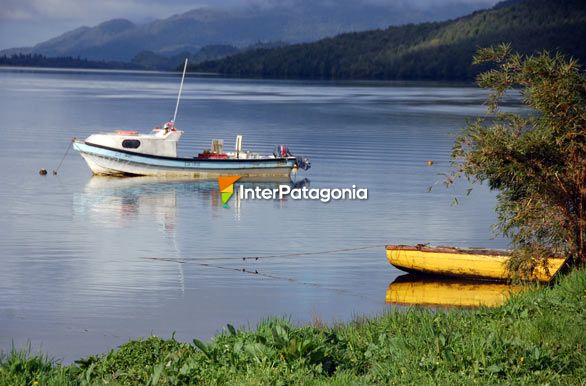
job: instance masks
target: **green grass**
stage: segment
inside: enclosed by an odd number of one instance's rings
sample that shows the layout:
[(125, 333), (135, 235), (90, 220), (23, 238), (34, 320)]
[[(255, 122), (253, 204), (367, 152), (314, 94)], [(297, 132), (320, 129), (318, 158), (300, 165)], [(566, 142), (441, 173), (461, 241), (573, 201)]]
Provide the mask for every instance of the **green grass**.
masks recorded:
[(271, 319), (260, 324), (255, 331), (236, 330), (228, 324), (225, 332), (208, 343), (197, 341), (186, 343), (155, 337), (129, 342), (103, 356), (91, 356), (68, 366), (53, 362), (42, 356), (31, 355), (29, 350), (11, 352), (0, 358), (0, 385), (30, 385), (37, 381), (39, 385), (100, 384), (154, 385), (195, 384), (333, 384), (543, 384), (586, 385), (586, 356), (584, 352), (586, 341), (586, 271), (579, 271), (562, 278), (555, 286), (537, 289), (513, 296), (504, 306), (492, 309), (435, 311), (419, 308), (399, 310), (371, 319), (364, 319), (334, 326), (295, 326), (281, 319)]

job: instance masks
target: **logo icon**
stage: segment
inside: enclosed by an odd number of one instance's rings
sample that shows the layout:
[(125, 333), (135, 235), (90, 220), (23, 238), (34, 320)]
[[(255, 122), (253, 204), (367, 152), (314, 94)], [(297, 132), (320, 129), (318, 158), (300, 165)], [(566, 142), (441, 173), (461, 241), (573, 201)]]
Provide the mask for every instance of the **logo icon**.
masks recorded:
[(228, 202), (233, 195), (234, 191), (234, 183), (240, 179), (240, 176), (219, 176), (218, 179), (219, 191), (220, 189), (222, 203), (225, 208), (228, 208)]

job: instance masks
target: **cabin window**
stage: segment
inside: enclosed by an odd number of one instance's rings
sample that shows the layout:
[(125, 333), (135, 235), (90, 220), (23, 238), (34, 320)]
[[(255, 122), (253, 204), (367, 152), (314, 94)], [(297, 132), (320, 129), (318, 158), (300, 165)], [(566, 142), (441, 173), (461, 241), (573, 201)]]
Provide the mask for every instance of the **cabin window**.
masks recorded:
[(140, 140), (128, 139), (127, 140), (123, 140), (122, 145), (122, 147), (127, 148), (134, 149), (138, 149), (136, 148), (140, 147)]

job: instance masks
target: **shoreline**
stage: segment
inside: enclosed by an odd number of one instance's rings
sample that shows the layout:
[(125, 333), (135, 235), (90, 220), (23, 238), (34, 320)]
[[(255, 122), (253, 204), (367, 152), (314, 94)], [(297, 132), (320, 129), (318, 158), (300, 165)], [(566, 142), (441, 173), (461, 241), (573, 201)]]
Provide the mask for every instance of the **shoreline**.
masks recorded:
[(310, 325), (297, 326), (282, 319), (269, 319), (259, 324), (256, 330), (237, 330), (228, 324), (222, 333), (205, 343), (198, 340), (188, 343), (153, 336), (128, 342), (106, 354), (86, 357), (68, 365), (53, 362), (43, 355), (31, 355), (24, 350), (4, 353), (0, 362), (0, 384), (76, 384), (80, 382), (124, 384), (173, 384), (214, 383), (265, 384), (277, 382), (289, 383), (361, 384), (384, 383), (501, 383), (506, 382), (568, 384), (578, 384), (586, 378), (586, 354), (583, 349), (586, 338), (586, 271), (574, 271), (550, 287), (544, 287), (513, 295), (503, 306), (493, 308), (437, 310), (415, 307), (370, 318), (361, 318), (348, 323), (325, 326), (318, 319)]

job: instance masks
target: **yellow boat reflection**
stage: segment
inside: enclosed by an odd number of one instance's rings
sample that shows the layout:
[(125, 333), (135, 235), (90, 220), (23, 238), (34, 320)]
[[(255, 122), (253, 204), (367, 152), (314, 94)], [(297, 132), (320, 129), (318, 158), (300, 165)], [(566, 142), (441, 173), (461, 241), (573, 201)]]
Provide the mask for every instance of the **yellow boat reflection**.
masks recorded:
[(409, 305), (440, 306), (472, 307), (485, 306), (495, 307), (504, 303), (512, 293), (520, 292), (527, 287), (520, 285), (512, 285), (503, 283), (437, 278), (408, 274), (399, 277), (389, 285), (386, 294), (386, 303), (392, 304)]

